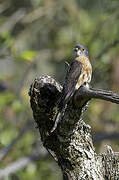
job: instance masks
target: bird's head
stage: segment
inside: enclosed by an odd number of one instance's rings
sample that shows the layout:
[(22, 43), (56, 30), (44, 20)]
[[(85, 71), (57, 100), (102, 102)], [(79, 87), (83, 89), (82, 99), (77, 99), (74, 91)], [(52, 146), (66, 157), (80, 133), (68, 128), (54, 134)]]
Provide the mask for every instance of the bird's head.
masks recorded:
[(76, 57), (81, 56), (88, 56), (88, 48), (80, 44), (76, 45), (76, 47), (75, 45), (74, 50)]

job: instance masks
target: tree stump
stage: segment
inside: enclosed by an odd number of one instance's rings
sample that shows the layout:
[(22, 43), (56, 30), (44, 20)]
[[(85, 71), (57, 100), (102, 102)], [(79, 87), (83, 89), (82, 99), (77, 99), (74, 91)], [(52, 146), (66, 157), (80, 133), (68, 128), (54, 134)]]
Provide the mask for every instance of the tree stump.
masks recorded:
[(62, 91), (62, 86), (49, 76), (42, 76), (35, 79), (31, 86), (29, 91), (31, 107), (32, 109), (34, 118), (40, 133), (41, 139), (45, 148), (46, 148), (53, 157), (60, 167), (62, 171), (63, 176), (63, 180), (119, 180), (119, 153), (115, 153), (111, 150), (111, 146), (107, 148), (107, 153), (103, 154), (96, 154), (95, 149), (92, 142), (91, 129), (89, 125), (84, 122), (82, 116), (87, 107), (88, 102), (93, 98), (102, 99), (115, 103), (119, 104), (119, 96), (116, 94), (110, 91), (99, 90), (91, 88), (88, 89), (83, 86), (79, 88), (79, 89), (71, 99), (68, 103), (64, 114), (59, 122), (57, 127), (53, 133), (50, 132), (54, 124), (56, 114), (58, 110), (57, 107), (57, 103)]

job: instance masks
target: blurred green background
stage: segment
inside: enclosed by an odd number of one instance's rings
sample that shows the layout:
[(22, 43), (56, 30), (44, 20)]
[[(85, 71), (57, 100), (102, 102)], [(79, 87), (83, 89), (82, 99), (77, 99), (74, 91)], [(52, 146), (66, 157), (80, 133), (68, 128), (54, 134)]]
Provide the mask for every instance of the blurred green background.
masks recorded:
[[(90, 57), (93, 67), (93, 79), (91, 83), (92, 87), (110, 90), (119, 93), (119, 0), (113, 0), (42, 0), (0, 0), (0, 179), (7, 180), (40, 180), (61, 180), (62, 178), (61, 173), (57, 165), (44, 148), (43, 148), (38, 131), (35, 126), (29, 101), (28, 90), (35, 77), (42, 75), (50, 75), (56, 79), (62, 84), (68, 67), (66, 62), (71, 62), (73, 58), (73, 48), (75, 44), (80, 43), (88, 47)], [(84, 120), (92, 126), (92, 133), (96, 150), (96, 152), (104, 152), (106, 144), (111, 145), (114, 151), (119, 151), (119, 106), (102, 100), (92, 100), (87, 111), (84, 115)]]

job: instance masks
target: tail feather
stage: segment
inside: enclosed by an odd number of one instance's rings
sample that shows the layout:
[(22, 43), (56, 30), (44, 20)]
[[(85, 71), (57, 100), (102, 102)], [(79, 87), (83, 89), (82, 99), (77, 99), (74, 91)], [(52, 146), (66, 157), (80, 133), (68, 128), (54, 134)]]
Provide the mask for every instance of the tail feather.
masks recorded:
[(57, 125), (60, 120), (61, 112), (58, 112), (55, 119), (55, 123), (51, 131), (51, 134), (57, 127)]
[(60, 108), (59, 111), (56, 116), (54, 125), (51, 131), (51, 133), (56, 129), (59, 122), (61, 118), (65, 111), (66, 107), (66, 104), (64, 108)]

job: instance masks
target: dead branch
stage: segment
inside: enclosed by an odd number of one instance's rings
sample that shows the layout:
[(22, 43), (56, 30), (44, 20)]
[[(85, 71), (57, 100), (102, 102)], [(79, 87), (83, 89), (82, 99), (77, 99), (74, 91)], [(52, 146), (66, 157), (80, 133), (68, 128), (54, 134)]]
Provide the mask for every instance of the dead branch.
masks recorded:
[[(41, 76), (40, 78), (36, 78), (34, 82), (32, 83), (29, 94), (30, 96), (31, 107), (33, 111), (33, 115), (39, 129), (39, 130), (43, 144), (57, 162), (61, 168), (64, 180), (90, 180), (94, 179), (99, 180), (107, 179), (108, 177), (114, 180), (119, 178), (118, 177), (119, 172), (118, 167), (119, 163), (118, 159), (119, 156), (111, 151), (110, 153), (99, 155), (96, 154), (92, 143), (91, 129), (89, 125), (88, 125), (83, 121), (82, 116), (83, 112), (86, 108), (88, 101), (94, 98), (106, 100), (115, 103), (119, 104), (119, 96), (112, 92), (103, 90), (99, 90), (91, 88), (87, 89), (83, 86), (77, 91), (68, 104), (64, 114), (61, 118), (55, 131), (51, 134), (51, 130), (54, 124), (54, 118), (57, 112), (57, 102), (60, 97), (62, 88), (54, 79), (49, 76)], [(114, 162), (117, 164), (114, 167)], [(112, 159), (109, 161), (110, 157)]]

